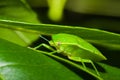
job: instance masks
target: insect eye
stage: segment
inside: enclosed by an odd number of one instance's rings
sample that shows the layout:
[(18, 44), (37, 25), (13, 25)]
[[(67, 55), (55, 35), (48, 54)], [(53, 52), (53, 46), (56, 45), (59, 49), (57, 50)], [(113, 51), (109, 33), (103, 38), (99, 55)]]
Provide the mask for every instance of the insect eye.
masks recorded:
[(60, 46), (62, 44), (59, 42), (57, 42), (57, 45)]

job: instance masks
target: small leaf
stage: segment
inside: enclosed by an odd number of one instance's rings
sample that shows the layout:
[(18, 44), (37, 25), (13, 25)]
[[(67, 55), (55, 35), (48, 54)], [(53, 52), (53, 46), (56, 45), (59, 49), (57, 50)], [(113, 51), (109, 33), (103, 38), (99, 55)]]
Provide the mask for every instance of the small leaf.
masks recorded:
[(104, 67), (104, 71), (105, 69), (104, 73), (101, 74), (101, 76), (102, 76), (104, 80), (120, 80), (120, 76), (119, 78), (120, 72), (120, 68), (119, 68), (105, 64), (103, 64), (99, 63), (100, 66)]
[[(30, 9), (31, 8), (20, 1), (22, 0), (10, 0), (12, 1), (6, 0), (0, 0), (0, 19), (5, 20), (3, 19), (12, 20), (21, 21), (35, 23), (39, 23), (37, 19), (37, 17), (35, 13)], [(38, 35), (27, 33), (18, 31), (0, 28), (0, 38), (3, 38), (4, 39), (20, 45), (23, 46), (29, 45), (29, 44), (38, 38)]]

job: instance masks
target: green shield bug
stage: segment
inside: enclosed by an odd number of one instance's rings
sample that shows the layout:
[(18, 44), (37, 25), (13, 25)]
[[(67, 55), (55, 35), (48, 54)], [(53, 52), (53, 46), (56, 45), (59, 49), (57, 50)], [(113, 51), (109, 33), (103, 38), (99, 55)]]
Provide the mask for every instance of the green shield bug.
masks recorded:
[(103, 54), (102, 56), (101, 52), (92, 45), (86, 41), (79, 37), (74, 35), (62, 33), (58, 33), (60, 34), (56, 34), (52, 35), (52, 40), (50, 41), (49, 42), (50, 45), (56, 48), (56, 50), (55, 50), (51, 47), (45, 44), (42, 44), (34, 48), (36, 49), (42, 46), (43, 46), (53, 51), (53, 53), (58, 52), (56, 53), (60, 53), (66, 56), (71, 60), (79, 62), (81, 62), (83, 66), (83, 67), (87, 68), (86, 67), (84, 63), (91, 63), (97, 74), (98, 75), (99, 75), (99, 71), (98, 73), (97, 69), (94, 64), (93, 61), (96, 62), (96, 61), (107, 60), (107, 59)]

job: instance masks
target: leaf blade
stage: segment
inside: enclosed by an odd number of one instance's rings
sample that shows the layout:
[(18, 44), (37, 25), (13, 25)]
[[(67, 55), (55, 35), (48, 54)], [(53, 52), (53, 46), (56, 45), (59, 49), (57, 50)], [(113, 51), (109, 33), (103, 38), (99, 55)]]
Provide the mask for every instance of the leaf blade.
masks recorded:
[(41, 34), (50, 35), (60, 33), (62, 32), (63, 33), (73, 34), (79, 36), (84, 39), (89, 41), (92, 42), (99, 44), (102, 44), (100, 43), (105, 44), (103, 43), (107, 44), (111, 44), (118, 45), (120, 44), (120, 34), (110, 32), (97, 29), (88, 28), (80, 27), (63, 26), (59, 25), (43, 24), (34, 24), (22, 22), (11, 21), (5, 20), (0, 20), (0, 25), (2, 25), (2, 28), (6, 28), (13, 29), (17, 30), (24, 31), (32, 33)]
[[(67, 79), (71, 80), (75, 80), (74, 79), (78, 80), (82, 80), (81, 78), (77, 76), (74, 72), (72, 72), (68, 69), (59, 63), (53, 60), (47, 56), (46, 56), (41, 53), (39, 53), (35, 51), (28, 49), (24, 47), (19, 46), (8, 42), (4, 40), (0, 39), (0, 73), (3, 77), (3, 79), (8, 80), (49, 80), (47, 79), (52, 80), (56, 79), (61, 80), (69, 80)], [(66, 76), (63, 75), (67, 74), (66, 75)], [(6, 45), (5, 47), (3, 46)]]

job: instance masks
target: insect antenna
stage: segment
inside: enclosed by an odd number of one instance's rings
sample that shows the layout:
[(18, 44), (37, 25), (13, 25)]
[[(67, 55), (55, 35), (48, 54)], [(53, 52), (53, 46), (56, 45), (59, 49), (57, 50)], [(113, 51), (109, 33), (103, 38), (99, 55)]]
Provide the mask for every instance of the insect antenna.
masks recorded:
[[(52, 41), (52, 44), (51, 43), (49, 43), (51, 39), (51, 37), (48, 36), (45, 36), (45, 37), (41, 35), (40, 36), (44, 40), (47, 41), (48, 44), (51, 45), (52, 48), (54, 48), (53, 50), (51, 49), (53, 51), (54, 49), (58, 48), (58, 47), (54, 41)], [(47, 37), (46, 39), (45, 37)], [(54, 45), (53, 47), (52, 45)], [(47, 38), (49, 38), (47, 39)]]
[(31, 44), (29, 45), (28, 46), (28, 47), (32, 47), (33, 48), (41, 44), (42, 43), (48, 44), (49, 42), (49, 36), (48, 39), (46, 35), (44, 38), (44, 35), (39, 35), (39, 38)]
[(40, 38), (44, 39), (44, 40), (48, 42), (50, 41), (46, 38), (40, 35)]

